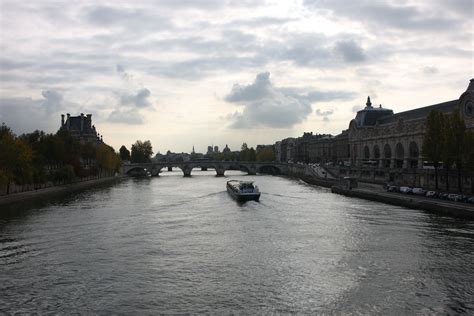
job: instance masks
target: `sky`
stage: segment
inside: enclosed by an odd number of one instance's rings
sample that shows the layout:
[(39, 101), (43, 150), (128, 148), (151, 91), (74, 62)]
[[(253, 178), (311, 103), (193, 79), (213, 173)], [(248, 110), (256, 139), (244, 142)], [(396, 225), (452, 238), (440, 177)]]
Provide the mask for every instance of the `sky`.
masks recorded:
[(190, 152), (194, 145), (197, 152), (206, 152), (208, 145), (228, 146), (238, 151), (244, 141), (250, 146), (270, 144), (287, 137), (299, 137), (305, 132), (337, 134), (348, 127), (356, 112), (364, 107), (368, 94), (374, 104), (392, 109), (395, 113), (459, 98), (474, 75), (473, 0), (396, 0), (308, 0), (266, 1), (236, 0), (84, 1), (0, 1), (0, 119), (18, 134), (38, 129), (53, 134), (59, 129), (61, 113), (92, 114), (93, 123), (106, 142), (117, 150), (122, 145), (129, 147), (137, 140), (151, 140), (155, 152)]

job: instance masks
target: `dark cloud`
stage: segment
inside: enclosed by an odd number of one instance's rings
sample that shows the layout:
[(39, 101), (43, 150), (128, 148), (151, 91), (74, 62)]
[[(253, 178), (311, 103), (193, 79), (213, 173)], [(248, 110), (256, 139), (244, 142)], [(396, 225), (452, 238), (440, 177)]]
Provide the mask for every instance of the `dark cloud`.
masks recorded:
[(148, 88), (144, 88), (139, 90), (135, 93), (134, 94), (122, 95), (120, 99), (121, 105), (128, 106), (133, 106), (139, 108), (151, 107), (151, 103), (149, 100), (150, 94), (151, 96), (150, 90), (146, 89)]
[(345, 62), (352, 63), (362, 62), (368, 59), (364, 51), (357, 43), (352, 40), (349, 41), (340, 41), (336, 42), (335, 47), (335, 49), (336, 53), (340, 54)]
[(60, 115), (63, 110), (68, 109), (80, 109), (79, 105), (64, 100), (63, 94), (54, 90), (45, 90), (41, 92), (43, 98), (34, 99), (30, 98), (0, 98), (0, 122), (4, 122), (9, 126), (17, 133), (24, 133), (33, 131), (35, 129), (39, 129), (48, 132), (55, 132), (60, 127)]

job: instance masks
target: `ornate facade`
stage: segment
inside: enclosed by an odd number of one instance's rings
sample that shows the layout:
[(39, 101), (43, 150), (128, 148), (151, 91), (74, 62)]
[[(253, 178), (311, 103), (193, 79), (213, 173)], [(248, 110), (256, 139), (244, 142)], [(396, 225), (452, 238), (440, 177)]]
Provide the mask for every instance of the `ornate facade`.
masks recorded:
[(423, 164), (421, 149), (426, 128), (426, 118), (433, 109), (447, 114), (459, 109), (468, 129), (474, 128), (474, 79), (471, 79), (469, 86), (459, 99), (441, 103), (395, 114), (391, 110), (385, 109), (380, 106), (376, 108), (372, 107), (369, 97), (366, 107), (357, 113), (357, 117), (350, 122), (348, 142), (350, 150), (351, 165), (359, 167), (368, 166), (381, 168), (410, 169), (422, 168)]

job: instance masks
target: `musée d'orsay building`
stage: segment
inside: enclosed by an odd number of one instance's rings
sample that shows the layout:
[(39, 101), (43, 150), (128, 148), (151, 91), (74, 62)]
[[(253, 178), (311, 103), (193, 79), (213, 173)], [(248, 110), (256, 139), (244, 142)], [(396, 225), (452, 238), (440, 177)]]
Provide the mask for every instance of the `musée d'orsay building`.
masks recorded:
[[(360, 178), (369, 178), (377, 182), (393, 182), (430, 187), (434, 186), (434, 173), (430, 170), (425, 168), (421, 151), (426, 125), (426, 118), (433, 109), (448, 114), (458, 109), (468, 129), (474, 129), (474, 79), (471, 79), (466, 91), (462, 93), (458, 99), (394, 114), (392, 110), (378, 106), (374, 106), (368, 97), (365, 108), (357, 112), (356, 117), (349, 123), (349, 129), (334, 137), (313, 137), (305, 135), (305, 137), (286, 139), (276, 143), (275, 148), (277, 159), (284, 161), (292, 160), (310, 162), (333, 162), (343, 175), (354, 175)], [(468, 176), (463, 181), (463, 186), (470, 187), (470, 180)], [(441, 186), (444, 180), (445, 175), (441, 170), (440, 175)], [(457, 185), (457, 181), (449, 179), (453, 188)]]

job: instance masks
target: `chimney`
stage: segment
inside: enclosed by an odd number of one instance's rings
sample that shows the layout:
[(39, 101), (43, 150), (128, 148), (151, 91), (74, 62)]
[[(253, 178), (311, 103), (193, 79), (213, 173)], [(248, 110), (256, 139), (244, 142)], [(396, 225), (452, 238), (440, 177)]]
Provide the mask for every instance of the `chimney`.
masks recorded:
[(91, 125), (92, 119), (92, 114), (87, 114), (87, 125), (86, 125), (88, 129), (91, 129), (92, 127), (92, 123)]
[(67, 113), (67, 122), (66, 120), (67, 127), (67, 131), (71, 130), (70, 129), (70, 113)]
[(65, 122), (64, 121), (65, 115), (63, 114), (61, 114), (61, 127), (63, 127)]
[(82, 113), (80, 114), (81, 118), (80, 125), (80, 129), (81, 135), (84, 129), (84, 114)]

